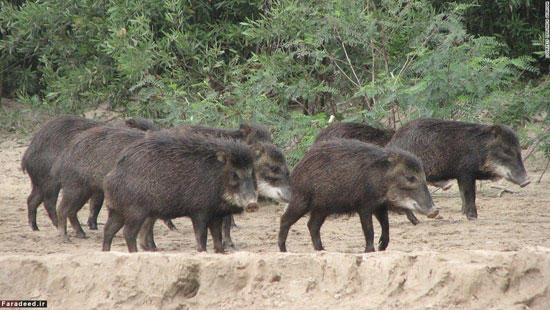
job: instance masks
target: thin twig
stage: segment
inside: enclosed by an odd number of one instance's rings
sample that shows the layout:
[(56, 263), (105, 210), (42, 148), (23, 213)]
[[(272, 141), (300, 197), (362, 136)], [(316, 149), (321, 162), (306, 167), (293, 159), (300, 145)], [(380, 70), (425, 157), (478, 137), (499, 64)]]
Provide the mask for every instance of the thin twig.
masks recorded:
[(528, 148), (527, 153), (523, 161), (524, 162), (534, 153), (536, 149), (543, 139), (545, 134), (550, 130), (550, 125), (545, 128), (540, 136), (540, 138)]
[[(348, 64), (347, 62), (337, 58), (327, 53), (328, 54), (324, 57), (330, 58), (329, 59), (343, 64)], [(354, 66), (355, 71), (356, 70), (359, 70), (365, 72), (371, 72), (368, 70), (360, 67)]]
[[(374, 48), (371, 48), (372, 54), (372, 61), (371, 76), (371, 80), (374, 86), (375, 80), (375, 57)], [(374, 94), (372, 97), (374, 107), (375, 106), (377, 105), (376, 100)]]
[(357, 87), (360, 87), (360, 85), (358, 84), (350, 78), (340, 66), (331, 58), (331, 59), (333, 63), (340, 71), (351, 83)]
[(438, 187), (437, 188), (433, 190), (430, 194), (432, 195), (436, 192), (442, 188)]
[[(407, 56), (407, 59), (404, 65), (397, 76), (398, 77), (395, 79), (394, 86), (401, 76), (408, 68), (409, 67), (416, 56), (416, 54), (413, 54), (412, 57)], [(437, 32), (444, 22), (446, 22), (450, 15), (446, 15), (448, 16), (441, 22), (441, 24), (434, 28), (430, 34), (424, 41), (421, 45), (420, 47), (424, 47), (432, 36)]]
[(539, 178), (537, 182), (537, 184), (540, 184), (543, 176), (547, 170), (550, 164), (550, 156), (547, 161), (546, 166)]
[(341, 37), (338, 29), (336, 29), (336, 32), (339, 40), (341, 44), (347, 61), (354, 76), (356, 80), (359, 85), (361, 84), (359, 79), (349, 58), (345, 45)]
[(506, 192), (514, 194), (519, 192), (507, 188), (503, 186), (495, 185), (491, 185), (491, 188), (500, 189), (498, 196), (498, 197), (502, 197), (502, 195)]
[[(353, 65), (351, 64), (351, 60), (350, 60), (344, 43), (337, 28), (335, 28), (338, 40), (340, 41), (342, 47), (349, 66), (355, 78), (359, 88), (362, 88), (361, 83), (355, 72)], [(371, 111), (371, 104), (367, 97), (364, 94), (362, 95), (367, 105), (367, 109)]]

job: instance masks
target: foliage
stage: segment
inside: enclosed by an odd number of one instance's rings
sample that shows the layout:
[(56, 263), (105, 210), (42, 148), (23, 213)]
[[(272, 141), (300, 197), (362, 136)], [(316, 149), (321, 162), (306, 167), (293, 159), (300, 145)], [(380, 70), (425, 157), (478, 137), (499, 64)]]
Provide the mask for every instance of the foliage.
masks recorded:
[[(470, 5), (463, 15), (466, 28), (470, 34), (477, 36), (491, 36), (503, 44), (500, 50), (505, 56), (516, 57), (524, 55), (532, 55), (537, 51), (537, 47), (532, 44), (532, 42), (542, 39), (544, 19), (545, 1), (519, 0), (506, 0), (488, 1), (478, 0), (472, 1), (458, 0), (457, 3), (462, 3)], [(437, 10), (443, 12), (447, 10), (450, 4), (448, 1), (436, 0), (432, 0), (431, 2)], [(548, 60), (545, 65), (549, 65)], [(542, 58), (540, 64), (543, 64)]]
[[(539, 28), (526, 22), (540, 5), (525, 1), (511, 1), (511, 15), (506, 10), (508, 1), (497, 1), (498, 6), (493, 10), (483, 2), (454, 2), (402, 0), (396, 1), (312, 0), (249, 1), (244, 0), (205, 1), (175, 0), (78, 0), (72, 1), (40, 0), (36, 1), (4, 1), (0, 3), (0, 82), (4, 95), (17, 96), (29, 106), (46, 108), (57, 113), (78, 113), (104, 103), (113, 109), (129, 114), (154, 118), (163, 126), (189, 123), (233, 127), (244, 121), (264, 123), (275, 130), (276, 143), (288, 150), (290, 163), (295, 163), (312, 143), (317, 132), (327, 126), (328, 115), (335, 115), (338, 120), (366, 122), (373, 125), (395, 127), (406, 120), (421, 116), (507, 123), (518, 128), (541, 117), (547, 122), (549, 84), (541, 76)], [(481, 24), (494, 28), (489, 32)]]

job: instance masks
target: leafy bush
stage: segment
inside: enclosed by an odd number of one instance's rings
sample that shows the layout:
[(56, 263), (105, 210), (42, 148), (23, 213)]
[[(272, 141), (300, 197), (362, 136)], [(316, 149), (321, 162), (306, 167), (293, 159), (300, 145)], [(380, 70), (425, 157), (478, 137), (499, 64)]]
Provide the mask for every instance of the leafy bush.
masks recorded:
[[(45, 107), (58, 113), (78, 113), (102, 103), (125, 113), (155, 118), (164, 127), (184, 122), (215, 126), (234, 127), (244, 120), (265, 123), (276, 131), (276, 142), (288, 150), (291, 162), (296, 162), (311, 144), (317, 132), (327, 125), (327, 115), (334, 115), (340, 120), (366, 122), (373, 125), (395, 127), (409, 119), (422, 116), (481, 121), (499, 121), (518, 127), (547, 112), (548, 82), (528, 79), (540, 76), (540, 59), (533, 58), (532, 51), (541, 51), (542, 45), (518, 40), (519, 49), (508, 41), (529, 32), (530, 39), (536, 32), (534, 27), (523, 22), (534, 13), (519, 14), (518, 25), (505, 26), (504, 5), (485, 15), (499, 29), (517, 29), (511, 37), (503, 39), (498, 33), (481, 31), (474, 23), (484, 16), (475, 13), (491, 10), (482, 3), (398, 0), (363, 1), (312, 0), (249, 1), (241, 0), (209, 1), (170, 0), (100, 1), (83, 0), (69, 1), (40, 0), (0, 2), (0, 82), (5, 94), (18, 97), (32, 107)], [(511, 8), (528, 7), (528, 2), (515, 5)], [(499, 13), (503, 19), (494, 18)]]

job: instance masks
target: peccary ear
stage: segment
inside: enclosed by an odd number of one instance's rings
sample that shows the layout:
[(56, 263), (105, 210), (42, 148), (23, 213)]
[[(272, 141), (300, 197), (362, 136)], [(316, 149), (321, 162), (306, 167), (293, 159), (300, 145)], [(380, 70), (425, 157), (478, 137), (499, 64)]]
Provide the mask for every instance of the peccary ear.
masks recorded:
[(492, 124), (494, 125), (489, 125), (483, 128), (483, 131), (490, 134), (494, 137), (498, 137), (503, 131), (502, 125), (496, 124)]
[(246, 143), (247, 144), (249, 145), (253, 145), (256, 140), (257, 140), (255, 136), (254, 137), (255, 132), (251, 126), (247, 124), (241, 124), (239, 130), (243, 136)]
[(130, 119), (125, 120), (125, 124), (129, 127), (134, 128), (137, 124), (135, 119), (134, 118), (130, 118)]
[(228, 156), (226, 152), (220, 151), (221, 152), (217, 152), (217, 157), (218, 161), (223, 162), (221, 163), (226, 163), (227, 161), (227, 156)]
[(266, 150), (263, 144), (261, 143), (257, 143), (251, 146), (251, 150), (253, 151), (254, 156), (258, 158), (263, 154), (264, 154)]
[(239, 130), (243, 135), (244, 137), (248, 137), (250, 134), (252, 130), (252, 128), (247, 124), (241, 124), (239, 128)]

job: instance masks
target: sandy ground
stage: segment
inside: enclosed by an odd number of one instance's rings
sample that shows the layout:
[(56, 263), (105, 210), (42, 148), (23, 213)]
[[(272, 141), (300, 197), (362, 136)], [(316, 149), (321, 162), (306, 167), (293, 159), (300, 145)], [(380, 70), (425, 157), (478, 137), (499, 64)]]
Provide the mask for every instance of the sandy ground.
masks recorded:
[[(174, 221), (180, 232), (169, 231), (161, 222), (155, 226), (155, 236), (160, 252), (129, 255), (121, 232), (115, 237), (112, 253), (101, 253), (102, 231), (106, 216), (105, 209), (100, 214), (98, 232), (85, 229), (88, 239), (71, 238), (72, 243), (62, 243), (42, 206), (38, 209), (38, 224), (40, 231), (33, 232), (27, 222), (26, 198), (30, 191), (30, 181), (20, 168), (20, 160), (28, 142), (5, 136), (0, 142), (0, 285), (0, 299), (48, 299), (49, 308), (60, 309), (79, 307), (83, 309), (126, 308), (194, 309), (201, 308), (270, 308), (407, 309), (550, 309), (550, 171), (537, 183), (545, 164), (543, 160), (530, 160), (526, 163), (532, 184), (523, 189), (504, 181), (482, 183), (477, 193), (478, 221), (469, 221), (461, 214), (460, 197), (456, 183), (447, 191), (436, 190), (432, 196), (441, 213), (435, 220), (418, 216), (422, 223), (416, 226), (411, 225), (404, 215), (390, 214), (390, 243), (386, 252), (363, 254), (364, 240), (358, 216), (329, 218), (322, 227), (322, 239), (327, 252), (315, 254), (306, 225), (307, 217), (300, 220), (291, 229), (287, 243), (290, 254), (277, 253), (277, 232), (283, 205), (263, 203), (259, 211), (236, 216), (237, 229), (233, 231), (233, 238), (240, 251), (223, 255), (213, 254), (211, 238), (208, 242), (208, 253), (197, 253), (190, 219), (182, 218)], [(504, 186), (514, 191), (498, 197), (500, 190), (493, 186)], [(86, 222), (88, 211), (86, 206), (79, 214), (81, 224)], [(375, 220), (376, 239), (381, 231)]]

